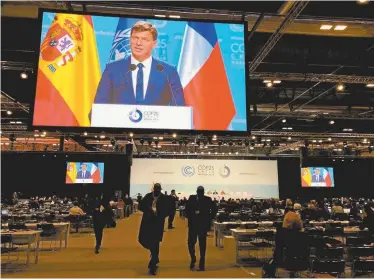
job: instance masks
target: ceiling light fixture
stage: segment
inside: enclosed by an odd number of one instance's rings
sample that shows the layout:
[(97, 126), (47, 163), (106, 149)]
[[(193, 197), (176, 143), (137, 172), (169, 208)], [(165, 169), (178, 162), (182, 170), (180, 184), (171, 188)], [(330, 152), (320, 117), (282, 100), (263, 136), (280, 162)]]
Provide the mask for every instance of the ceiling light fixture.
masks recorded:
[(281, 80), (274, 80), (273, 83), (276, 84), (280, 84), (281, 82)]
[(368, 83), (366, 86), (366, 87), (373, 88), (374, 87), (374, 83)]
[(329, 123), (330, 125), (331, 123), (331, 125), (335, 123), (334, 120), (330, 120)]
[(180, 15), (169, 15), (170, 18), (174, 18), (179, 19), (180, 17)]
[(157, 15), (153, 15), (156, 17), (165, 18), (166, 16), (167, 15), (155, 14)]
[(282, 119), (282, 123), (286, 123), (287, 120), (286, 119)]
[(338, 25), (334, 27), (334, 30), (337, 31), (342, 31), (346, 29), (347, 27), (347, 25)]
[(25, 71), (20, 74), (21, 79), (27, 79), (28, 77), (28, 75)]
[(339, 92), (344, 91), (345, 87), (343, 84), (338, 84), (336, 87), (337, 91), (341, 91)]
[(331, 25), (321, 25), (320, 30), (331, 30), (333, 26)]
[(9, 111), (8, 109), (7, 114), (8, 115), (12, 115), (12, 111)]
[(175, 134), (174, 132), (172, 136), (174, 137), (172, 138), (174, 138), (178, 137), (177, 136), (176, 132)]
[(269, 88), (270, 88), (274, 85), (270, 82), (265, 85)]

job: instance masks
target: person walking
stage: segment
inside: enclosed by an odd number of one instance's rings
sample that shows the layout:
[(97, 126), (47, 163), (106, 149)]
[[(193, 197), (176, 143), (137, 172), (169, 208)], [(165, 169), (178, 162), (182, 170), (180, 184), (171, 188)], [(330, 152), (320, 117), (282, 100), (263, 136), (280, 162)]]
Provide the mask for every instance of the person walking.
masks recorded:
[(139, 233), (138, 241), (142, 246), (150, 251), (150, 260), (148, 266), (149, 274), (156, 275), (159, 261), (159, 246), (161, 241), (162, 241), (164, 229), (165, 218), (170, 215), (170, 203), (168, 197), (167, 197), (161, 193), (161, 183), (155, 183), (152, 192), (145, 195), (142, 199), (139, 204), (139, 210), (143, 212)]
[(199, 186), (197, 189), (197, 195), (191, 195), (188, 200), (186, 206), (186, 216), (188, 219), (188, 248), (191, 259), (190, 268), (191, 270), (195, 268), (196, 258), (195, 251), (195, 247), (198, 237), (199, 241), (200, 255), (199, 267), (198, 271), (205, 271), (205, 261), (206, 247), (207, 233), (210, 229), (212, 219), (214, 219), (216, 215), (216, 208), (211, 198), (204, 195), (205, 191), (203, 186)]

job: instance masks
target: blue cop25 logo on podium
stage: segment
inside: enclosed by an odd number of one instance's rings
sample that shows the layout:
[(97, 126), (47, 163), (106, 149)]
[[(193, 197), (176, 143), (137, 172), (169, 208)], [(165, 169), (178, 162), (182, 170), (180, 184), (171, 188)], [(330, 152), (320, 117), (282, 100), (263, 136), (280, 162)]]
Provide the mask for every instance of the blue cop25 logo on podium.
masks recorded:
[(195, 170), (193, 166), (183, 166), (182, 169), (182, 175), (188, 177), (190, 177), (194, 175), (195, 174)]
[(141, 121), (143, 117), (143, 116), (142, 112), (138, 109), (137, 109), (135, 110), (134, 110), (129, 113), (129, 117), (130, 121), (134, 122), (132, 123), (137, 123)]
[(219, 168), (219, 174), (222, 178), (226, 178), (230, 176), (231, 170), (230, 172), (230, 168), (225, 165), (223, 167)]

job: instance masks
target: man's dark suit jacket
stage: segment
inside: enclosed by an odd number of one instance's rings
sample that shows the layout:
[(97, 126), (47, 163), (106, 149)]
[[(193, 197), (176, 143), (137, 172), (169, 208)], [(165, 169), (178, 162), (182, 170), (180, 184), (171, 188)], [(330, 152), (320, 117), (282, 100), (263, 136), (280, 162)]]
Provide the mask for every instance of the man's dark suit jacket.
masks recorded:
[[(188, 200), (186, 206), (186, 215), (188, 219), (188, 225), (190, 229), (193, 229), (199, 232), (206, 232), (210, 230), (211, 225), (211, 221), (216, 215), (216, 208), (211, 198), (206, 196), (204, 196), (198, 199), (196, 195), (191, 195)], [(199, 211), (198, 215), (195, 211)]]

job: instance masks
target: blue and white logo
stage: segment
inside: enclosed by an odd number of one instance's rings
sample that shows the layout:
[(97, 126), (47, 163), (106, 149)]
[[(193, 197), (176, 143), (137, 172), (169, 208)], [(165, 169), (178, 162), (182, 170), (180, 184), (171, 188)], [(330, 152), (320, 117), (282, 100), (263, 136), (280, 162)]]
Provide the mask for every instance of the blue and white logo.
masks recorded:
[(130, 121), (135, 122), (133, 123), (137, 123), (141, 121), (143, 117), (143, 116), (142, 112), (138, 109), (137, 109), (135, 110), (134, 110), (129, 113), (129, 117)]
[(230, 176), (230, 168), (225, 165), (224, 166), (219, 168), (219, 174), (222, 178), (226, 178)]
[(183, 167), (182, 168), (182, 174), (183, 176), (190, 177), (194, 175), (195, 174), (195, 170), (193, 166), (185, 166)]
[(131, 28), (129, 28), (116, 32), (116, 33), (114, 37), (113, 44), (110, 53), (110, 57), (108, 63), (109, 63), (124, 59), (130, 56), (131, 54), (130, 42)]
[(229, 26), (232, 31), (235, 32), (243, 32), (244, 30), (244, 25), (242, 24), (230, 24)]

